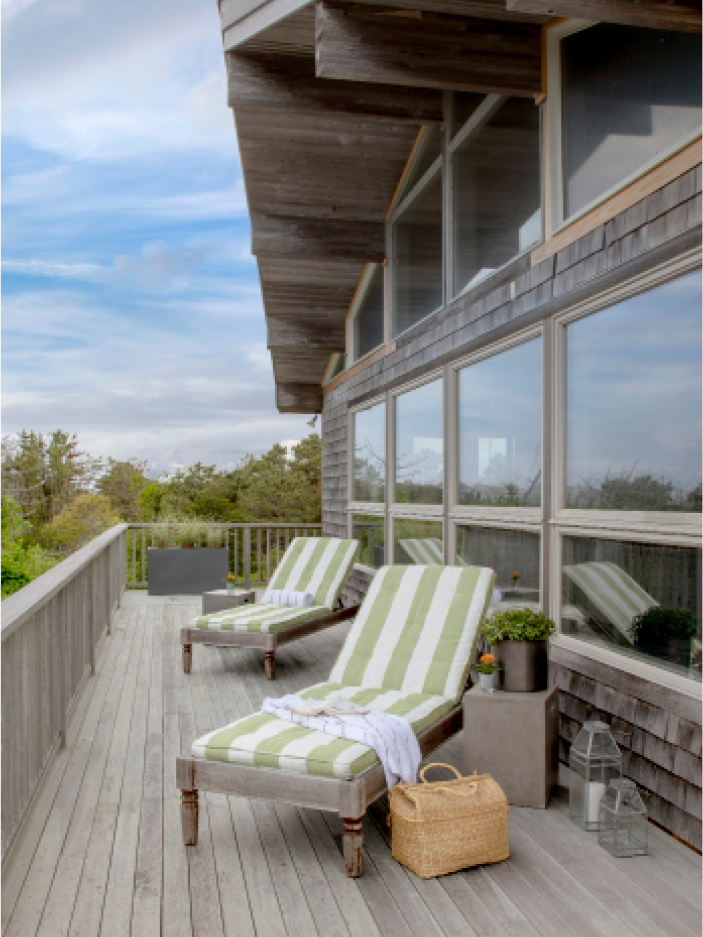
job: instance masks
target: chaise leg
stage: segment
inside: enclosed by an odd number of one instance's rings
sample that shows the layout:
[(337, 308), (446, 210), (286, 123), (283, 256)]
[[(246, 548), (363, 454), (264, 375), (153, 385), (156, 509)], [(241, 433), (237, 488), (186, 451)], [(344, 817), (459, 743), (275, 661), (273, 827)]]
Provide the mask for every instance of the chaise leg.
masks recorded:
[(190, 675), (192, 666), (192, 644), (183, 644), (183, 672)]
[(275, 677), (275, 651), (265, 651), (265, 676), (267, 680), (273, 680)]
[(181, 816), (183, 840), (185, 845), (197, 845), (198, 835), (198, 790), (182, 790)]
[(354, 878), (361, 876), (362, 868), (362, 844), (363, 840), (362, 825), (362, 818), (355, 819), (349, 818), (343, 818), (343, 851), (347, 877)]

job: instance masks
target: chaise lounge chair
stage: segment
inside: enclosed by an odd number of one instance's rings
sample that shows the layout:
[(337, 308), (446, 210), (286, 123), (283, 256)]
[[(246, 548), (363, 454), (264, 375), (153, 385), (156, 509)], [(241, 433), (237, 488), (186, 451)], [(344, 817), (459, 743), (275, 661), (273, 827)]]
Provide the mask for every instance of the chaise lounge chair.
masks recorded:
[[(342, 589), (358, 555), (359, 543), (354, 540), (298, 537), (293, 540), (279, 563), (262, 603), (244, 606), (199, 617), (181, 631), (184, 673), (190, 673), (192, 664), (192, 645), (196, 643), (209, 646), (261, 648), (265, 655), (265, 676), (272, 681), (275, 676), (275, 652), (277, 647), (354, 617), (359, 605), (336, 609)], [(272, 590), (282, 590), (311, 593), (314, 597), (312, 606), (292, 607), (269, 604)]]
[[(411, 722), (425, 757), (462, 728), (462, 700), (481, 625), (493, 590), (494, 572), (480, 567), (390, 566), (378, 570), (329, 676), (329, 681), (301, 691), (304, 697), (319, 699), (340, 695), (376, 711), (402, 715)], [(198, 843), (198, 790), (265, 798), (338, 813), (343, 820), (343, 849), (347, 873), (351, 878), (361, 874), (362, 819), (368, 806), (386, 791), (384, 771), (374, 750), (368, 746), (308, 729), (260, 711), (199, 738), (192, 744), (192, 755), (177, 758), (177, 785), (182, 793), (182, 826), (185, 845)]]
[(644, 590), (622, 569), (615, 563), (607, 561), (593, 561), (563, 567), (565, 589), (569, 600), (615, 643), (630, 648), (633, 643), (630, 629), (633, 618), (659, 603)]

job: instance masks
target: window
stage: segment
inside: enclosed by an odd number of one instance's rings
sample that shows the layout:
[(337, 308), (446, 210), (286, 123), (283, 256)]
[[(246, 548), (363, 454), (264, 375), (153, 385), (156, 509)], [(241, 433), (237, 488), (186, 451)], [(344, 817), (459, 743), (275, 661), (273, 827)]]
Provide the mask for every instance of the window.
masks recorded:
[(380, 568), (385, 562), (385, 521), (383, 516), (367, 515), (353, 515), (352, 520), (352, 538), (358, 540), (360, 545), (359, 563), (375, 569)]
[(394, 560), (395, 564), (444, 565), (442, 522), (404, 519), (394, 519)]
[(402, 208), (392, 227), (394, 300), (393, 305), (393, 334), (397, 335), (409, 328), (440, 307), (443, 302), (443, 289), (442, 174), (439, 166), (430, 181), (419, 186), (419, 191), (411, 193), (408, 204)]
[(396, 397), (396, 482), (395, 501), (401, 503), (430, 504), (441, 504), (443, 491), (443, 392), (441, 380), (436, 380)]
[(701, 47), (699, 35), (607, 24), (601, 24), (561, 37), (561, 115), (550, 112), (550, 119), (561, 118), (563, 193), (563, 217), (568, 218), (664, 154), (700, 131), (701, 113)]
[(458, 502), (463, 505), (509, 506), (540, 506), (541, 500), (542, 339), (534, 339), (459, 370), (459, 479)]
[(354, 457), (353, 468), (352, 500), (358, 502), (381, 503), (385, 501), (385, 448), (386, 443), (385, 414), (385, 403), (381, 403), (353, 414)]
[(474, 285), (542, 238), (540, 174), (540, 129), (539, 110), (532, 100), (491, 98), (481, 110), (485, 117), (452, 154), (453, 224), (453, 273), (452, 294), (456, 295), (466, 288)]
[(362, 282), (360, 291), (361, 297), (358, 307), (352, 314), (353, 342), (354, 357), (356, 361), (384, 343), (384, 274), (382, 265), (373, 265)]
[(583, 537), (564, 536), (562, 582), (563, 588), (562, 631), (583, 640), (700, 680), (701, 676), (701, 550), (694, 548)]
[(459, 526), (457, 530), (457, 564), (464, 565), (490, 567), (497, 573), (492, 606), (501, 610), (513, 606), (527, 607), (540, 610), (540, 534), (530, 531), (474, 526)]
[(696, 271), (566, 325), (566, 455), (564, 507), (632, 511), (701, 511), (701, 271)]

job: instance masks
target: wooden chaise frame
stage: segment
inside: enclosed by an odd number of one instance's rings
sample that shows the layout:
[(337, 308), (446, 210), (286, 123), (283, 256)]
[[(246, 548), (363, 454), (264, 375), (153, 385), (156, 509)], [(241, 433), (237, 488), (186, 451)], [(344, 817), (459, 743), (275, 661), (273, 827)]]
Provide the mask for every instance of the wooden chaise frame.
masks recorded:
[[(360, 605), (342, 607), (340, 598), (335, 610), (326, 615), (293, 626), (276, 633), (219, 631), (185, 627), (181, 628), (181, 642), (183, 649), (183, 670), (185, 674), (190, 674), (192, 665), (192, 647), (194, 643), (217, 647), (260, 648), (264, 651), (264, 665), (266, 679), (273, 680), (275, 676), (275, 652), (278, 647), (337, 624), (357, 615)], [(255, 605), (245, 607), (256, 609)]]
[[(200, 790), (281, 801), (297, 806), (337, 813), (343, 820), (343, 852), (347, 875), (353, 878), (361, 875), (362, 857), (362, 819), (368, 807), (387, 790), (383, 766), (377, 764), (351, 780), (347, 780), (296, 774), (277, 769), (243, 766), (191, 757), (177, 757), (176, 782), (182, 796), (181, 814), (183, 838), (186, 846), (198, 844), (198, 794)], [(463, 709), (460, 703), (448, 713), (418, 736), (423, 759), (463, 728)]]

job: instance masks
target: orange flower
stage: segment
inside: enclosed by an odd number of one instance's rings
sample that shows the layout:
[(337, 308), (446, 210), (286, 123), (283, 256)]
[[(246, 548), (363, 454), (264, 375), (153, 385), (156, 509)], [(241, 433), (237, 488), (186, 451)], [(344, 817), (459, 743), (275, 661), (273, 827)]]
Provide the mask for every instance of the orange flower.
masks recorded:
[(227, 578), (228, 581), (234, 581), (235, 577), (233, 573), (229, 573), (226, 578)]
[(495, 656), (489, 653), (481, 656), (480, 661), (485, 664), (491, 664), (495, 662)]

